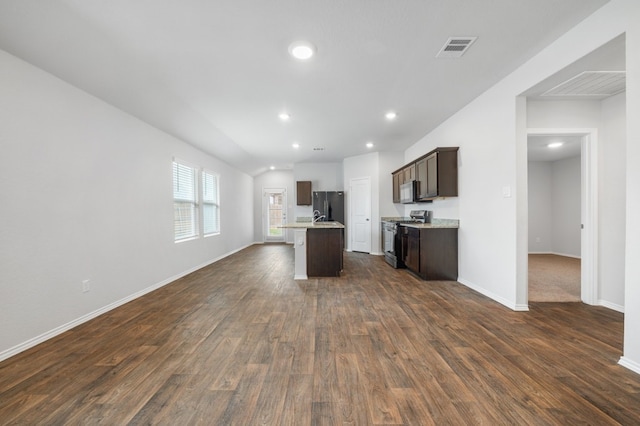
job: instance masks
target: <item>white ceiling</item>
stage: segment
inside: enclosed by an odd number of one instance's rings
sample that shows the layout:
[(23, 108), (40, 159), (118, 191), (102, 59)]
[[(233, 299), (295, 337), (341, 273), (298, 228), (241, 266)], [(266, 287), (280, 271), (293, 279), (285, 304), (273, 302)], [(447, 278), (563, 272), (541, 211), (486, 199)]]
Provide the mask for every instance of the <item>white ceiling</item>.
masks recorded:
[[(626, 68), (625, 35), (619, 36), (539, 83), (524, 93), (529, 100), (543, 101), (570, 100), (600, 101), (612, 95), (604, 94), (587, 95), (579, 94), (561, 96), (544, 96), (546, 92), (568, 81), (572, 81), (578, 76), (582, 76), (587, 73), (596, 71), (591, 81), (596, 82), (599, 78), (597, 74), (601, 72), (612, 72), (624, 74)], [(571, 134), (557, 134), (553, 135), (528, 135), (528, 161), (556, 161), (581, 155), (581, 144), (582, 136)], [(561, 148), (550, 148), (546, 145), (553, 142), (564, 142)], [(624, 79), (622, 84), (616, 84), (614, 92), (625, 89)], [(586, 79), (575, 93), (590, 85)]]
[[(135, 116), (255, 176), (271, 165), (290, 169), (295, 162), (331, 162), (368, 152), (365, 143), (371, 141), (377, 151), (402, 151), (602, 5), (608, 0), (493, 0), (479, 1), (457, 0), (281, 0), (275, 1), (253, 0), (0, 0), (0, 47)], [(461, 59), (439, 59), (434, 57), (451, 36), (478, 37)], [(305, 64), (288, 56), (288, 44), (301, 38), (317, 46), (317, 55)], [(399, 117), (393, 122), (385, 121), (384, 113), (395, 109)], [(281, 122), (277, 115), (285, 110), (292, 115), (288, 123)], [(301, 145), (297, 151), (291, 147), (293, 141)]]
[[(528, 135), (528, 161), (554, 161), (579, 156), (581, 155), (581, 144), (582, 136), (574, 135), (558, 134), (560, 135)], [(549, 148), (548, 144), (562, 141), (563, 146), (556, 148)]]

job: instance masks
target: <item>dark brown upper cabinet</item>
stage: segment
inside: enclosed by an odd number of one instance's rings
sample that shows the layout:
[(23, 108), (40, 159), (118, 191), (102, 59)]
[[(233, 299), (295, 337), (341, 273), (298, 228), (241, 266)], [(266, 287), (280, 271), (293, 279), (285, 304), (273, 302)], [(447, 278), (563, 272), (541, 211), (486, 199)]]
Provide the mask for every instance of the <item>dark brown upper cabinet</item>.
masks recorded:
[(416, 161), (416, 179), (418, 182), (418, 201), (428, 201), (440, 197), (451, 197), (458, 196), (458, 148), (438, 148)]
[(401, 202), (400, 195), (400, 186), (403, 182), (403, 178), (404, 176), (403, 171), (399, 171), (392, 174), (393, 188), (392, 195), (393, 193), (393, 203), (399, 203)]
[(312, 205), (312, 181), (296, 181), (296, 205)]
[(399, 188), (401, 184), (415, 179), (417, 183), (417, 201), (427, 202), (440, 197), (449, 197), (458, 196), (458, 147), (448, 147), (444, 148), (438, 148), (419, 158), (413, 162), (392, 173), (393, 181), (393, 203), (400, 203), (400, 192)]

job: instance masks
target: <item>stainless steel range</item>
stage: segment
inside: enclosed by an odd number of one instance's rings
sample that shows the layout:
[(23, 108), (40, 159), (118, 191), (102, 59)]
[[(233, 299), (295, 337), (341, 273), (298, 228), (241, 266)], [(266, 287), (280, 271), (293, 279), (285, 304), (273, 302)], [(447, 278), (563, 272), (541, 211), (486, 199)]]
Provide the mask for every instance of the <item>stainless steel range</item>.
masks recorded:
[(406, 267), (402, 259), (402, 245), (401, 236), (398, 228), (403, 223), (431, 223), (432, 211), (424, 210), (414, 210), (410, 212), (410, 217), (389, 217), (383, 218), (381, 222), (382, 240), (382, 245), (385, 261), (395, 268), (402, 268)]

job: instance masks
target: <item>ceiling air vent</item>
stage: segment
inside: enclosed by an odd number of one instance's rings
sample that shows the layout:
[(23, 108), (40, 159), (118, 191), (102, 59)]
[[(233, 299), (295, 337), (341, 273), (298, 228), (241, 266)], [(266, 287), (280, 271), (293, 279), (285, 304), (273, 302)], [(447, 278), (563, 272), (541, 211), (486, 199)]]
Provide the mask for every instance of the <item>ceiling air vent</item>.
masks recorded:
[(436, 57), (441, 58), (458, 58), (462, 56), (471, 45), (478, 37), (450, 37), (442, 48), (436, 56)]
[(542, 96), (593, 96), (604, 97), (611, 96), (624, 91), (626, 87), (626, 71), (585, 71), (543, 93)]

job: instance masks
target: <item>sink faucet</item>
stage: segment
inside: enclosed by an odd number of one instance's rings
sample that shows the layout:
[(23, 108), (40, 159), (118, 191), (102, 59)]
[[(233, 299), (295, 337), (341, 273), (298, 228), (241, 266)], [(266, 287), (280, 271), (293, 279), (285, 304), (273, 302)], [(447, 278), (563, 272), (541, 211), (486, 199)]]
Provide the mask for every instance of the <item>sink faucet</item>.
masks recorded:
[(319, 211), (320, 210), (314, 210), (313, 215), (313, 221), (314, 223), (326, 217), (324, 216), (326, 215), (321, 215)]

